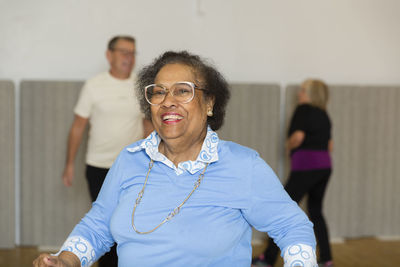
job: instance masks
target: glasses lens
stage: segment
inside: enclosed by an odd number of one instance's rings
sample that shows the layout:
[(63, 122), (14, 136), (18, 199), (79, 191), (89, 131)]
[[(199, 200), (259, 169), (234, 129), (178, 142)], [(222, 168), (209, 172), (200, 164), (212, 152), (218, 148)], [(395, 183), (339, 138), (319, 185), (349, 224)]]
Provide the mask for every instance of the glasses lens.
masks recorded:
[(172, 93), (176, 100), (181, 103), (186, 103), (192, 100), (194, 95), (194, 90), (193, 86), (189, 83), (177, 83), (171, 88), (172, 92)]
[(147, 87), (146, 88), (145, 96), (147, 100), (150, 104), (160, 104), (164, 99), (167, 92), (166, 89), (160, 86), (156, 85), (151, 85)]
[(120, 53), (124, 56), (135, 56), (136, 52), (137, 51), (132, 50), (128, 50), (119, 48), (114, 48), (113, 50)]

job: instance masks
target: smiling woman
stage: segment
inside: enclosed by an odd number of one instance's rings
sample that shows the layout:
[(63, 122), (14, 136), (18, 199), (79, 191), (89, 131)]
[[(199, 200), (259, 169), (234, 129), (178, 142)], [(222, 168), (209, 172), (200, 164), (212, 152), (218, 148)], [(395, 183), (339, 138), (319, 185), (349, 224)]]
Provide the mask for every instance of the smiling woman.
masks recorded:
[(164, 53), (151, 64), (142, 69), (141, 73), (139, 74), (140, 78), (137, 83), (137, 91), (139, 99), (141, 103), (142, 110), (148, 119), (151, 119), (150, 105), (146, 100), (144, 88), (149, 85), (154, 84), (157, 75), (165, 65), (174, 64), (179, 64), (186, 67), (187, 71), (192, 72), (192, 77), (195, 88), (201, 89), (208, 95), (214, 97), (213, 116), (208, 116), (207, 123), (210, 126), (212, 130), (217, 130), (222, 126), (225, 114), (225, 109), (230, 97), (229, 87), (223, 76), (213, 67), (204, 63), (200, 57), (186, 52), (182, 52), (178, 53), (169, 51)]
[[(151, 119), (157, 132), (163, 141), (159, 148), (160, 152), (169, 158), (173, 157), (173, 162), (176, 166), (181, 162), (188, 160), (195, 160), (200, 150), (207, 132), (207, 115), (208, 111), (212, 111), (214, 102), (213, 98), (207, 96), (207, 94), (200, 90), (194, 95), (194, 87), (190, 94), (194, 96), (187, 99), (192, 101), (185, 103), (179, 102), (179, 97), (170, 93), (165, 95), (163, 100), (160, 104), (151, 106)], [(162, 84), (173, 89), (178, 86), (180, 80), (184, 80), (188, 83), (192, 83), (196, 80), (190, 67), (177, 63), (164, 66), (158, 73), (155, 79), (156, 84)]]
[(186, 52), (166, 52), (139, 73), (137, 90), (142, 109), (153, 124), (155, 130), (145, 139), (132, 144), (122, 151), (110, 170), (99, 195), (91, 210), (74, 229), (61, 249), (59, 256), (41, 255), (37, 263), (48, 261), (67, 262), (73, 266), (88, 266), (99, 258), (115, 241), (118, 245), (119, 266), (251, 266), (251, 232), (252, 226), (269, 234), (283, 251), (286, 266), (316, 266), (315, 253), (315, 241), (312, 224), (294, 201), (290, 199), (272, 170), (260, 157), (256, 151), (232, 142), (220, 140), (216, 132), (222, 125), (226, 106), (230, 94), (227, 82), (217, 70), (199, 57)]

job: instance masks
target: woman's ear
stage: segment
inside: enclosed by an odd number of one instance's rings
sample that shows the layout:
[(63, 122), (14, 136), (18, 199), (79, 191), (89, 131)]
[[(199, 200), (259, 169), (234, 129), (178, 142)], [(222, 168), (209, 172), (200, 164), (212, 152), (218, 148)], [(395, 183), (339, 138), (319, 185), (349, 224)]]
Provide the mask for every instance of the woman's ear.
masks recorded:
[(209, 109), (213, 110), (213, 109), (215, 102), (215, 96), (211, 96), (213, 97), (208, 98), (208, 102), (207, 105)]
[(215, 98), (213, 97), (209, 99), (207, 105), (207, 116), (211, 117), (213, 116), (213, 112), (214, 102), (215, 102), (214, 100)]

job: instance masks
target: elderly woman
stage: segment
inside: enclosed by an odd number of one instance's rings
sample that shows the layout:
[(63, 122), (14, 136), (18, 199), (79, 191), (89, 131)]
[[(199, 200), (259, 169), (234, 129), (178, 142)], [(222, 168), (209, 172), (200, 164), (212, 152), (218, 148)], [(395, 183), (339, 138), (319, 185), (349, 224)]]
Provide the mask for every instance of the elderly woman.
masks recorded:
[(283, 251), (286, 266), (315, 266), (315, 241), (312, 224), (294, 201), (290, 199), (272, 170), (255, 151), (231, 142), (220, 140), (216, 132), (222, 125), (229, 94), (228, 85), (220, 73), (200, 58), (187, 52), (166, 52), (140, 72), (137, 86), (142, 109), (154, 125), (155, 131), (146, 138), (131, 145), (122, 151), (110, 170), (98, 197), (90, 211), (74, 229), (56, 257), (44, 253), (34, 261), (34, 266), (90, 266), (116, 242), (120, 266), (251, 266), (251, 227), (268, 232)]

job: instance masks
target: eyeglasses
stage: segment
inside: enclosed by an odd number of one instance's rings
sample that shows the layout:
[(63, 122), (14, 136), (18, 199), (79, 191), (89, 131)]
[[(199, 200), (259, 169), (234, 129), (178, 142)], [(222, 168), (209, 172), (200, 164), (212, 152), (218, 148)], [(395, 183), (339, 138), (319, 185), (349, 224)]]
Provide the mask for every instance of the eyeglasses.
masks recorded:
[(160, 105), (165, 99), (169, 91), (172, 97), (173, 96), (176, 101), (183, 104), (190, 102), (194, 98), (194, 94), (195, 89), (200, 90), (207, 91), (204, 89), (198, 88), (194, 83), (185, 81), (181, 81), (183, 82), (178, 82), (173, 85), (168, 90), (165, 86), (158, 84), (152, 84), (145, 87), (145, 97), (148, 103), (152, 105)]
[(134, 56), (136, 55), (136, 51), (128, 50), (120, 48), (114, 48), (110, 50), (115, 51), (116, 51), (120, 53), (124, 56)]

